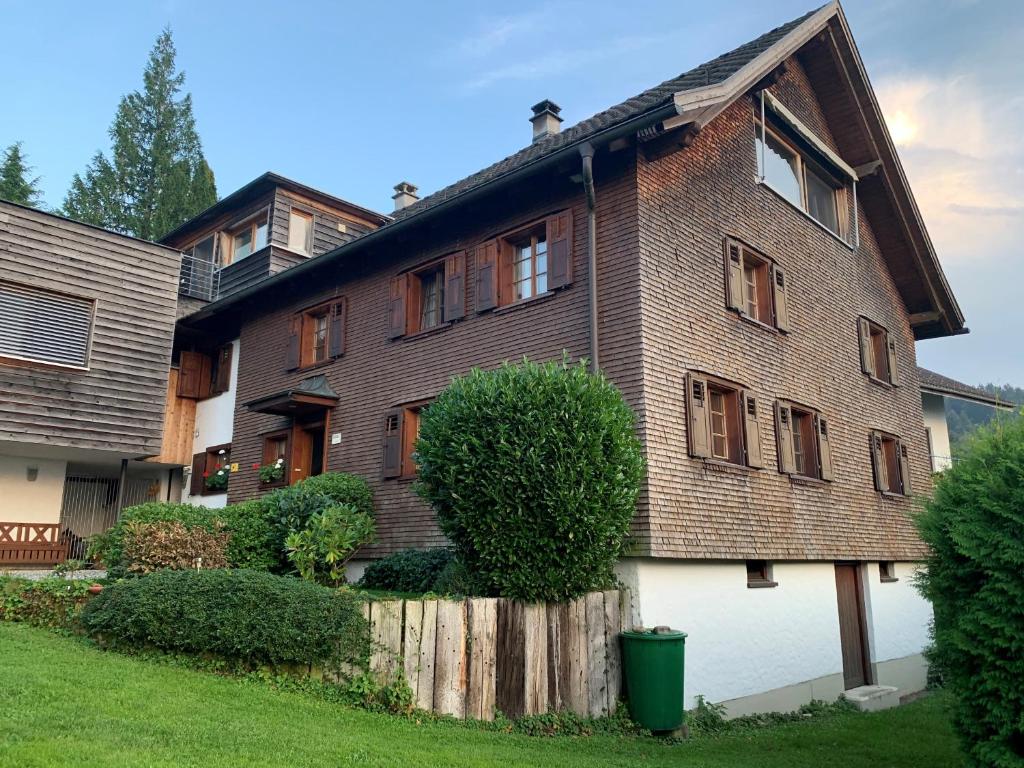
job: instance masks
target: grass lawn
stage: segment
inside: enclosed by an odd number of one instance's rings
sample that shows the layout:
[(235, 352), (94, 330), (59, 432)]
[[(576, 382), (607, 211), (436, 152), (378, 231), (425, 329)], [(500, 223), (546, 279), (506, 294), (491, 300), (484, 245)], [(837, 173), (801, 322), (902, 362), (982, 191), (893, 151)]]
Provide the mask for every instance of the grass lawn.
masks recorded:
[(505, 735), (452, 723), (426, 723), (349, 709), (306, 695), (98, 651), (78, 641), (26, 626), (0, 622), (0, 766), (88, 766), (92, 768), (135, 766), (232, 766), (483, 766), (688, 766), (820, 767), (827, 766), (886, 768), (956, 766), (962, 764), (945, 714), (946, 700), (938, 695), (883, 714), (841, 714), (819, 720), (667, 744), (648, 738), (603, 736), (547, 738)]

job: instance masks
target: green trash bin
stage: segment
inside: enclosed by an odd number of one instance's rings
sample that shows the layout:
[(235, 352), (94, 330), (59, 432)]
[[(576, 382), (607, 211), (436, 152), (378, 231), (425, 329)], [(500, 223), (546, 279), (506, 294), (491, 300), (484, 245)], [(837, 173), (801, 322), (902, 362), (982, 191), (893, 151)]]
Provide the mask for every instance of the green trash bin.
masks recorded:
[(632, 719), (641, 726), (652, 731), (670, 731), (682, 727), (684, 720), (684, 666), (686, 633), (659, 627), (651, 631), (625, 631), (621, 633), (623, 661), (628, 706)]

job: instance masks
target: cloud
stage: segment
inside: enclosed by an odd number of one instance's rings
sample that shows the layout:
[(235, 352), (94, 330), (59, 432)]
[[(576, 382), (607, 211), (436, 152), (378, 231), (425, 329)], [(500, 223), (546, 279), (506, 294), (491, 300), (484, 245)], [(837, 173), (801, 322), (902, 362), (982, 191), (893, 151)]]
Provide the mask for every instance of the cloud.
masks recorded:
[(489, 55), (516, 38), (526, 35), (540, 27), (547, 13), (546, 11), (538, 11), (518, 15), (492, 18), (484, 20), (472, 36), (464, 39), (457, 45), (457, 53), (464, 58), (479, 58)]

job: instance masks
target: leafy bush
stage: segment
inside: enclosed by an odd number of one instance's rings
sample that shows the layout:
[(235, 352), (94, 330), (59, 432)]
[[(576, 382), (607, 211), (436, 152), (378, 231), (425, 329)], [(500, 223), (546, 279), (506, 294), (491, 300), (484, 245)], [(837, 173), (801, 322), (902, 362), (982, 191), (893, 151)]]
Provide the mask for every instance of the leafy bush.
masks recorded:
[(422, 415), (416, 450), (419, 478), (417, 490), (436, 510), (442, 530), (454, 544), (459, 557), (485, 593), (527, 600), (561, 601), (613, 583), (612, 567), (620, 554), (633, 515), (643, 469), (641, 447), (633, 431), (634, 416), (620, 394), (605, 378), (588, 374), (584, 365), (554, 364), (538, 365), (525, 361), (521, 366), (506, 365), (489, 373), (475, 368), (468, 376), (456, 379)]
[(83, 609), (81, 621), (88, 632), (114, 647), (137, 649), (151, 647), (170, 652), (203, 653), (257, 664), (363, 662), (368, 652), (368, 629), (357, 598), (345, 592), (328, 589), (302, 580), (249, 570), (172, 571), (165, 570), (109, 585)]
[(374, 519), (351, 505), (339, 504), (312, 515), (303, 531), (291, 531), (285, 542), (289, 560), (304, 579), (333, 586), (345, 583), (345, 565), (359, 546), (371, 542), (374, 535)]
[(53, 629), (74, 629), (82, 607), (91, 596), (89, 592), (90, 582), (86, 580), (73, 580), (56, 577), (34, 581), (25, 579), (0, 576), (0, 620), (25, 623)]
[(193, 568), (226, 568), (228, 564), (226, 552), (231, 534), (225, 531), (222, 524), (214, 520), (212, 532), (201, 526), (188, 528), (179, 521), (160, 521), (147, 523), (134, 520), (124, 526), (122, 540), (123, 559), (129, 572), (146, 574), (164, 568), (179, 570)]
[(454, 553), (445, 547), (424, 550), (408, 549), (371, 562), (366, 568), (358, 585), (365, 588), (410, 593), (439, 592), (437, 585), (439, 578), (454, 561)]
[(374, 513), (372, 490), (362, 477), (346, 473), (325, 473), (317, 476), (310, 477), (297, 483), (295, 487), (301, 488), (305, 491), (322, 493), (330, 498), (334, 504), (342, 504), (351, 505), (361, 512), (372, 517)]
[(213, 511), (214, 517), (222, 522), (231, 534), (227, 549), (227, 557), (231, 567), (258, 570), (272, 570), (280, 561), (280, 547), (269, 518), (269, 511), (264, 499), (260, 499), (235, 504)]
[(124, 538), (129, 527), (136, 523), (179, 522), (187, 529), (199, 527), (211, 532), (214, 528), (213, 510), (204, 507), (188, 504), (164, 502), (149, 502), (124, 509), (116, 525), (105, 533), (93, 538), (90, 547), (90, 557), (104, 563), (112, 576), (122, 576), (126, 574), (129, 565), (124, 554)]
[(934, 606), (934, 645), (929, 659), (941, 669), (944, 684), (957, 695), (955, 722), (972, 766), (1020, 766), (1024, 761), (1024, 577), (1024, 418), (1006, 425), (983, 429), (970, 441), (962, 458), (938, 478), (934, 495), (918, 519), (919, 532), (930, 547), (926, 570), (919, 577), (918, 587)]

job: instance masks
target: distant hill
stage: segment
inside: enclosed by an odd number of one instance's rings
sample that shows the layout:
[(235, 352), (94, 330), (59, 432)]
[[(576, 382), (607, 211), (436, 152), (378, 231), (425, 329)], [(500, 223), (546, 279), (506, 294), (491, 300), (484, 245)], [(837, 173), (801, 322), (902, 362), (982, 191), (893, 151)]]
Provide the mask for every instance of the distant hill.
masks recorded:
[[(1014, 413), (997, 410), (986, 405), (949, 398), (947, 398), (945, 405), (946, 414), (952, 451), (955, 456), (958, 452), (958, 445), (964, 437), (982, 425), (990, 423), (994, 419), (1006, 420), (1020, 418), (1020, 410)], [(982, 384), (978, 387), (997, 397), (1004, 402), (1024, 405), (1024, 388), (1007, 385)]]

